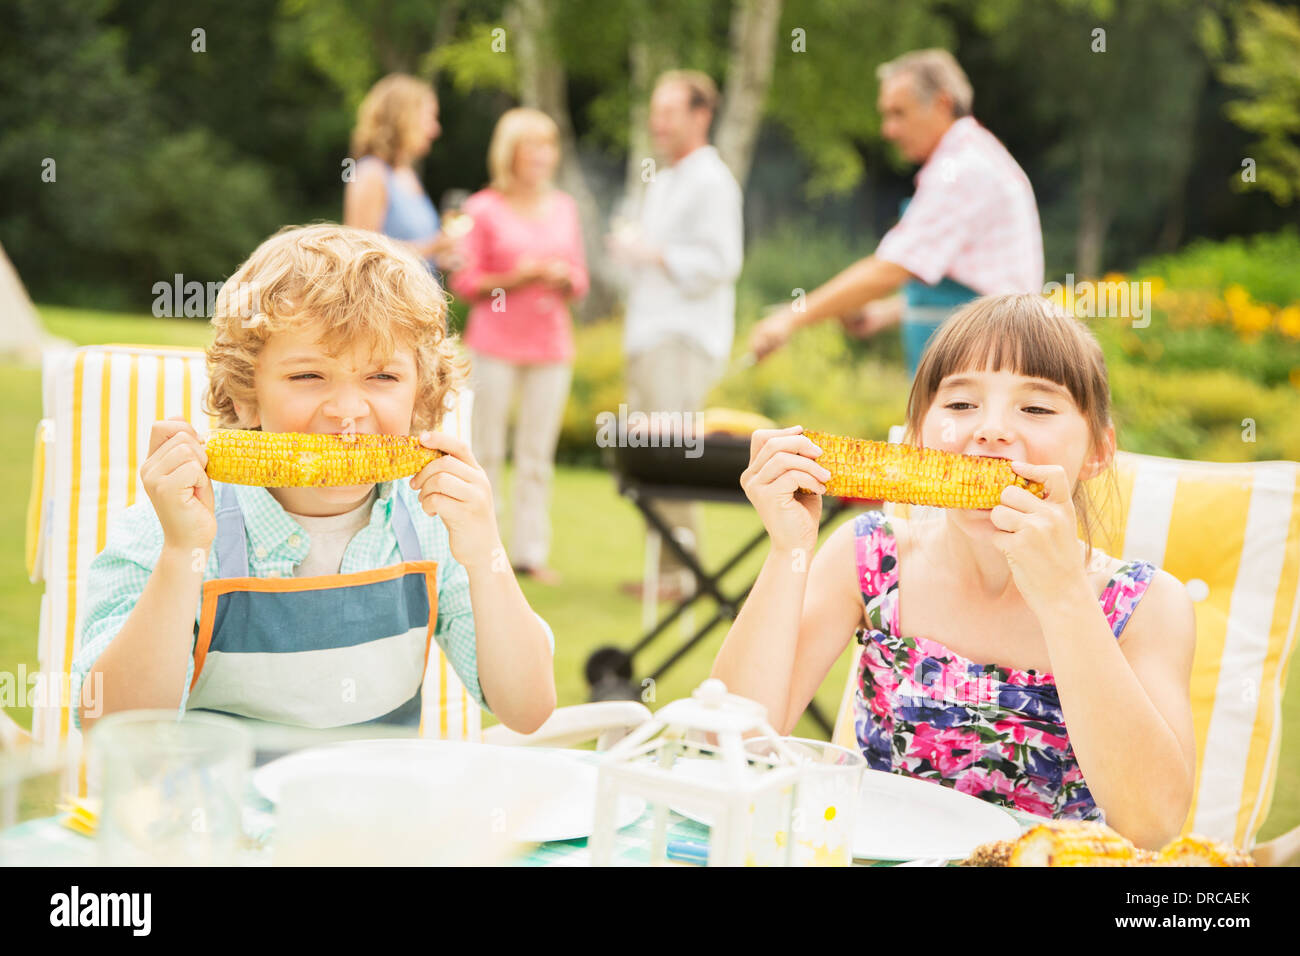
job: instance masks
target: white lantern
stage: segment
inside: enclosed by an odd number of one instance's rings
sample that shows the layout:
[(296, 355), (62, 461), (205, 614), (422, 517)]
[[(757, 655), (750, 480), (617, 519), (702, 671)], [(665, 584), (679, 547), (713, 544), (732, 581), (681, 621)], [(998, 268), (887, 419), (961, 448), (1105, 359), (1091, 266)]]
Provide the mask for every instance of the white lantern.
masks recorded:
[(616, 809), (621, 798), (643, 798), (653, 816), (653, 832), (649, 842), (649, 863), (656, 866), (667, 861), (669, 808), (709, 821), (711, 828), (707, 861), (709, 866), (790, 865), (792, 861), (791, 823), (800, 777), (799, 761), (767, 720), (763, 705), (728, 692), (721, 680), (708, 679), (695, 690), (691, 698), (673, 701), (604, 755), (599, 771), (594, 831), (589, 841), (592, 866), (613, 864), (616, 840)]

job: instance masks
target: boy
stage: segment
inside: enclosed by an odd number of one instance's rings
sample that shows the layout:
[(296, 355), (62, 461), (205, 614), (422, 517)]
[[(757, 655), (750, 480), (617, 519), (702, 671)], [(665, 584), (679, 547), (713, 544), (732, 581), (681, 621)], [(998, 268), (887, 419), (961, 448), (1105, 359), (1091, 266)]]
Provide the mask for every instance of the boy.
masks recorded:
[(445, 453), (408, 479), (350, 488), (262, 488), (209, 481), (203, 442), (187, 421), (155, 422), (141, 476), (149, 500), (127, 508), (90, 568), (89, 607), (73, 669), (74, 686), (96, 674), (102, 676), (103, 713), (136, 708), (203, 708), (302, 726), (327, 727), (376, 721), (416, 726), (428, 642), (435, 639), (474, 698), (511, 729), (525, 734), (538, 728), (554, 710), (553, 634), (527, 604), (501, 547), (488, 480), (465, 443), (434, 431), (461, 372), (445, 330), (446, 296), (419, 260), (380, 234), (328, 224), (286, 229), (264, 242), (223, 287), (212, 321), (207, 411), (218, 416), (217, 426), (279, 432), (417, 434), (425, 446)]

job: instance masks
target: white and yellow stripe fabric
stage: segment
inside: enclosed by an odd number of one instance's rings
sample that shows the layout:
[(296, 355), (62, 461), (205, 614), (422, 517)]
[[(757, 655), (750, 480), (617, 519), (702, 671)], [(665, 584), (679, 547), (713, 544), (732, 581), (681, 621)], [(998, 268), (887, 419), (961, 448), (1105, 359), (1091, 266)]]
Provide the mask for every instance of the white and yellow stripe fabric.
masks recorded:
[[(1269, 812), (1280, 758), (1282, 723), (1281, 707), (1289, 662), (1295, 648), (1300, 607), (1300, 464), (1289, 462), (1215, 463), (1179, 460), (1121, 452), (1116, 457), (1119, 499), (1109, 501), (1094, 487), (1102, 532), (1093, 543), (1114, 557), (1149, 560), (1183, 582), (1194, 602), (1198, 636), (1191, 685), (1197, 756), (1195, 798), (1182, 832), (1195, 832), (1249, 850)], [(832, 740), (841, 746), (856, 747), (852, 716), (852, 697), (858, 666), (855, 652)]]
[(1282, 727), (1281, 706), (1289, 662), (1295, 647), (1300, 606), (1300, 464), (1289, 462), (1215, 463), (1176, 460), (1121, 452), (1117, 457), (1121, 521), (1113, 522), (1114, 537), (1102, 547), (1125, 560), (1139, 556), (1153, 562), (1183, 582), (1194, 602), (1198, 635), (1191, 685), (1197, 756), (1195, 797), (1184, 829), (1250, 849), (1270, 809), (1280, 754)]
[[(482, 711), (462, 683), (447, 658), (434, 644), (430, 649), (422, 692), (420, 736), (449, 740), (481, 741)], [(440, 431), (467, 443), (471, 441), (471, 419), (474, 393), (465, 388), (449, 399), (450, 404), (441, 424)]]
[[(139, 475), (154, 421), (184, 415), (204, 435), (212, 424), (202, 410), (207, 385), (204, 352), (200, 349), (107, 345), (47, 353), (44, 367), (45, 418), (38, 426), (35, 470), (43, 479), (33, 486), (28, 527), (37, 540), (28, 542), (31, 580), (47, 585), (42, 598), (38, 655), (43, 688), (68, 688), (85, 608), (87, 568), (105, 544), (109, 517), (146, 496)], [(435, 645), (431, 650), (423, 695), (423, 732), (453, 739), (478, 740), (481, 714), (466, 689)], [(79, 738), (61, 695), (47, 692), (33, 709), (33, 737), (41, 743)], [(467, 439), (471, 398), (467, 392), (457, 396), (461, 405), (447, 416), (446, 428)]]

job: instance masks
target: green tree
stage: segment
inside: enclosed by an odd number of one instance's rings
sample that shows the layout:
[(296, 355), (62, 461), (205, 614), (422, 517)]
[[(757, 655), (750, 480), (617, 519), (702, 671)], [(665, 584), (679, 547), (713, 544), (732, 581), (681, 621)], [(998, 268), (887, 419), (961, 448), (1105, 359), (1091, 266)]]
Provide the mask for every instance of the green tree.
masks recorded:
[(280, 219), (281, 206), (265, 166), (245, 159), (201, 129), (169, 131), (160, 120), (146, 77), (131, 73), (125, 62), (126, 34), (104, 22), (113, 7), (105, 0), (12, 0), (5, 18), (6, 28), (0, 35), (0, 86), (9, 94), (0, 99), (0, 166), (9, 171), (0, 198), (0, 240), (26, 284), (38, 294), (53, 292), (65, 300), (138, 306), (150, 300), (152, 284), (177, 272), (202, 281), (222, 279)]
[(1254, 185), (1271, 195), (1275, 201), (1288, 206), (1300, 192), (1300, 9), (1287, 9), (1256, 1), (1236, 12), (1233, 22), (1236, 32), (1236, 59), (1220, 65), (1219, 76), (1242, 96), (1226, 105), (1226, 113), (1235, 124), (1259, 137), (1252, 145), (1251, 164), (1232, 180), (1238, 189), (1249, 189)]
[[(1103, 270), (1108, 235), (1117, 228), (1155, 238), (1163, 222), (1163, 213), (1180, 202), (1195, 146), (1196, 107), (1208, 75), (1207, 60), (1196, 36), (1200, 17), (1211, 14), (1200, 0), (1155, 0), (1140, 4), (1121, 4), (1108, 0), (983, 0), (974, 7), (976, 22), (999, 61), (1029, 79), (1027, 101), (1015, 105), (1052, 146), (1045, 154), (1044, 177), (1064, 181), (1061, 200), (1042, 211), (1049, 263), (1071, 262), (1070, 272), (1095, 276)], [(1073, 232), (1072, 251), (1067, 253), (1052, 239)], [(976, 90), (976, 113), (980, 111), (980, 95)]]

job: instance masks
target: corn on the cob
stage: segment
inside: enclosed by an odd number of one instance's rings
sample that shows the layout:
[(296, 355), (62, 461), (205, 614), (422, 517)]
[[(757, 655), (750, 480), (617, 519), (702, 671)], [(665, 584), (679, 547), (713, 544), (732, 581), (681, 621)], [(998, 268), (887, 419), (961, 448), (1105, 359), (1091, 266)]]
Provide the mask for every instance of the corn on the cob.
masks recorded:
[(228, 483), (269, 487), (319, 487), (367, 484), (393, 480), (414, 474), (441, 453), (422, 446), (416, 437), (395, 435), (277, 433), (254, 430), (211, 430), (205, 444), (208, 459), (207, 474), (212, 479)]
[(857, 498), (950, 508), (989, 510), (998, 505), (1003, 488), (1013, 485), (1024, 488), (1041, 498), (1046, 496), (1044, 485), (1019, 476), (1004, 459), (969, 456), (903, 444), (854, 439), (805, 430), (805, 435), (823, 451), (816, 461), (832, 473), (826, 484), (827, 493), (836, 497)]
[(1016, 841), (1003, 840), (986, 843), (976, 847), (968, 858), (962, 861), (961, 865), (972, 867), (1005, 867), (1009, 865), (1010, 857), (1016, 846)]
[(1165, 866), (1207, 866), (1214, 867), (1255, 866), (1253, 858), (1229, 846), (1195, 834), (1189, 834), (1165, 846), (1160, 852), (1152, 865)]
[(1252, 857), (1229, 846), (1194, 834), (1176, 839), (1157, 853), (1139, 848), (1107, 826), (1093, 822), (1048, 820), (1031, 828), (1014, 841), (1001, 841), (980, 846), (963, 863), (968, 866), (1121, 866), (1129, 867), (1248, 866), (1256, 865)]
[(1138, 857), (1138, 850), (1132, 843), (1105, 825), (1079, 821), (1049, 821), (1035, 826), (1020, 837), (1008, 860), (1009, 866), (1130, 866)]

